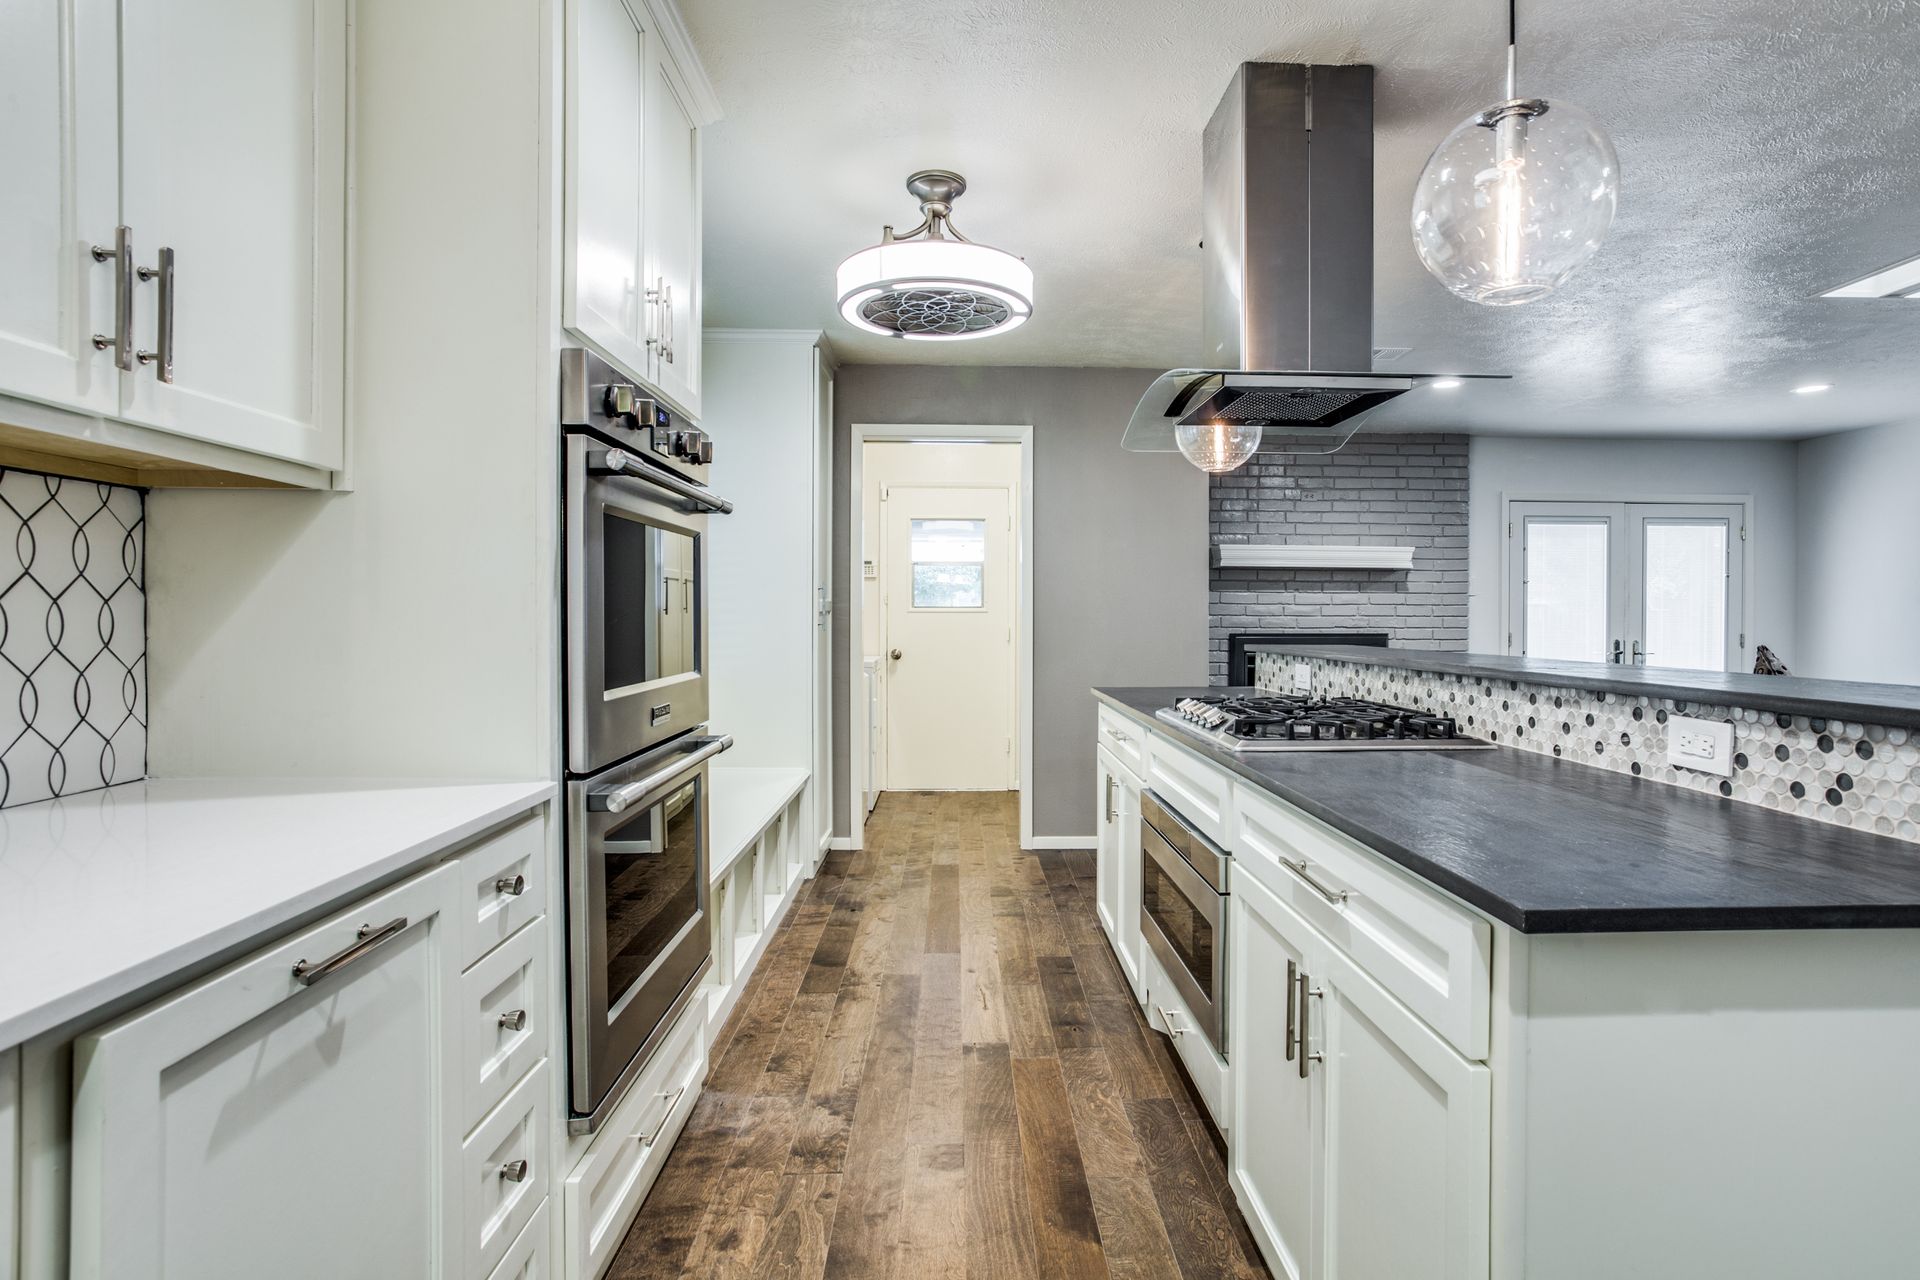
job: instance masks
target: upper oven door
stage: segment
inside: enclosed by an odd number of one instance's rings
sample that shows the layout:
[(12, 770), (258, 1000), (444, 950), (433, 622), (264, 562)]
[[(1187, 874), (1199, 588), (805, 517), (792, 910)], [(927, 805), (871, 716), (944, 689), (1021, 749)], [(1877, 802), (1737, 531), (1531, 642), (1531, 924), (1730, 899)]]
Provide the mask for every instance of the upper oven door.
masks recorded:
[(664, 474), (588, 435), (566, 436), (566, 658), (568, 770), (575, 775), (590, 774), (706, 722), (707, 714), (704, 554), (708, 509), (724, 509), (679, 477)]

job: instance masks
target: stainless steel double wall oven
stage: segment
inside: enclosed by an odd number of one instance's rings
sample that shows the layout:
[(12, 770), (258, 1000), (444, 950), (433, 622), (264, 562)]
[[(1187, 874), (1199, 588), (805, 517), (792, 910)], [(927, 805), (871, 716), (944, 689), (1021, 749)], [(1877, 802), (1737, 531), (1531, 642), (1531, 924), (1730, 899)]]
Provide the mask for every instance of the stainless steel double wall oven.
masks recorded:
[(570, 1083), (570, 1127), (589, 1133), (624, 1091), (710, 968), (707, 762), (732, 742), (707, 733), (706, 536), (708, 519), (732, 510), (705, 486), (713, 445), (704, 433), (688, 428), (605, 362), (581, 349), (563, 351), (560, 376), (565, 606), (563, 617)]

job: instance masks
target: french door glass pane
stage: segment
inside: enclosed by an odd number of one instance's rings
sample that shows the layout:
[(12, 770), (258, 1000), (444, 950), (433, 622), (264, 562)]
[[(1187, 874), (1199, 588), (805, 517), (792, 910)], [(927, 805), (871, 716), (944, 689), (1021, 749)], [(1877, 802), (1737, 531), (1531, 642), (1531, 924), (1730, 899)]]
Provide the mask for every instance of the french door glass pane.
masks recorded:
[(1720, 670), (1726, 667), (1727, 619), (1728, 524), (1724, 521), (1649, 520), (1645, 526), (1645, 572), (1644, 576), (1645, 660), (1649, 665), (1695, 669)]
[(1526, 520), (1524, 653), (1529, 657), (1595, 662), (1608, 661), (1609, 572), (1608, 551), (1609, 522), (1605, 520)]

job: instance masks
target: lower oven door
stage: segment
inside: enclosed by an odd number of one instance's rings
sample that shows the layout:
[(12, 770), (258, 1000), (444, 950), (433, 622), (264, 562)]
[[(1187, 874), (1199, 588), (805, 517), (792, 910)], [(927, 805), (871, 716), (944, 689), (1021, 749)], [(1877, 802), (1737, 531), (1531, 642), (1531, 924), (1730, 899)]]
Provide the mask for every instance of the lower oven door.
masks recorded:
[(572, 1129), (590, 1133), (698, 990), (710, 964), (707, 760), (731, 744), (731, 738), (693, 738), (568, 787), (568, 903)]
[(1217, 892), (1149, 823), (1141, 823), (1141, 928), (1143, 937), (1213, 1048), (1225, 1058), (1225, 895)]

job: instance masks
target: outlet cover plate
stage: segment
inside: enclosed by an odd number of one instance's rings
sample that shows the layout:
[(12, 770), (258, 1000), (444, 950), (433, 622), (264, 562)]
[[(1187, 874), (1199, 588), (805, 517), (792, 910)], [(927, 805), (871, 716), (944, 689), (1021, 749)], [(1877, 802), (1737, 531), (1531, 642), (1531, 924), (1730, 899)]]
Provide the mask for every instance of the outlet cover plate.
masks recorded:
[(1726, 777), (1732, 774), (1733, 740), (1733, 725), (1728, 722), (1697, 719), (1675, 715), (1667, 718), (1667, 761), (1671, 766)]
[(1311, 667), (1306, 663), (1294, 663), (1292, 667), (1292, 683), (1294, 695), (1306, 695), (1311, 693)]

